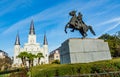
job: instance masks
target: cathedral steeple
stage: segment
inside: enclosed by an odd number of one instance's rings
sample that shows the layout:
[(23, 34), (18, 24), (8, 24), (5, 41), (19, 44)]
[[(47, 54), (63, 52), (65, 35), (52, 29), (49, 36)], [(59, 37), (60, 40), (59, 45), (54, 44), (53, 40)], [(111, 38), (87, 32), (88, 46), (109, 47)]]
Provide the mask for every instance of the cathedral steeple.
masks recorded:
[(16, 45), (20, 45), (20, 43), (19, 34), (17, 33), (15, 44)]
[(34, 23), (32, 19), (30, 26), (30, 29), (29, 34), (31, 35), (35, 35)]
[(44, 36), (44, 40), (43, 45), (48, 45), (47, 38), (46, 37), (46, 33)]

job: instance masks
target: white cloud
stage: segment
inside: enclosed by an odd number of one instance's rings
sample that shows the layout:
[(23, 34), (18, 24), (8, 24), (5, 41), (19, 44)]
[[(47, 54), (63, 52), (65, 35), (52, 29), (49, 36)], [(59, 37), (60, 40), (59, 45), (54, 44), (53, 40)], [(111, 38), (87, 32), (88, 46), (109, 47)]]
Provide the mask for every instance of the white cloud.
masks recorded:
[(93, 0), (89, 1), (85, 4), (83, 6), (81, 9), (81, 10), (85, 10), (89, 9), (102, 5), (107, 2), (109, 1), (107, 0), (94, 0), (92, 1)]
[(112, 23), (117, 22), (119, 22), (120, 21), (120, 17), (116, 17), (116, 18), (111, 19), (101, 23), (99, 26)]
[[(41, 22), (46, 21), (45, 23), (43, 24), (49, 23), (50, 25), (50, 22), (47, 22), (47, 21), (52, 20), (53, 21), (60, 17), (65, 17), (66, 14), (67, 16), (69, 11), (75, 9), (75, 8), (79, 9), (77, 8), (81, 9), (83, 7), (87, 6), (87, 8), (91, 8), (89, 7), (96, 6), (95, 2), (96, 3), (95, 1), (93, 5), (93, 2), (94, 1), (90, 1), (89, 5), (84, 5), (84, 4), (77, 2), (72, 1), (70, 2), (66, 2), (58, 5), (51, 8), (49, 8), (43, 11), (36, 14), (25, 19), (21, 20), (18, 22), (14, 24), (2, 33), (4, 34), (8, 34), (7, 33), (13, 32), (19, 29), (23, 29), (23, 27), (25, 27), (28, 23), (29, 25), (32, 18), (34, 18), (32, 19), (36, 22)], [(14, 6), (16, 5), (12, 6), (12, 9)], [(74, 7), (72, 6), (70, 5), (74, 5)], [(102, 3), (101, 0), (100, 2)], [(89, 6), (91, 5), (92, 5), (92, 6)], [(63, 18), (62, 20), (64, 20)], [(59, 21), (61, 21), (60, 19)], [(82, 6), (83, 5), (85, 6)]]
[[(49, 42), (50, 46), (50, 50), (52, 50), (59, 46), (63, 40), (69, 38), (67, 37), (71, 37), (71, 33), (65, 34), (63, 28), (65, 25), (67, 23), (65, 18), (68, 18), (69, 15), (68, 14), (69, 11), (73, 10), (82, 11), (80, 10), (85, 11), (86, 11), (86, 13), (88, 12), (89, 13), (88, 9), (92, 9), (93, 8), (94, 10), (94, 7), (100, 6), (109, 0), (105, 0), (93, 1), (95, 0), (89, 1), (87, 4), (86, 1), (81, 3), (80, 1), (75, 2), (74, 0), (72, 1), (63, 3), (58, 5), (44, 10), (36, 14), (26, 18), (27, 19), (23, 19), (18, 22), (17, 22), (10, 27), (2, 33), (5, 34), (6, 36), (6, 34), (14, 32), (21, 29), (22, 30), (23, 28), (23, 31), (26, 26), (30, 24), (31, 19), (33, 19), (35, 23), (38, 22), (39, 22), (40, 27), (41, 29), (44, 25), (44, 27), (51, 26), (51, 24), (57, 24), (55, 25), (59, 27), (55, 27), (54, 29), (50, 29), (47, 33), (47, 38), (48, 36), (50, 40)], [(99, 25), (101, 27), (103, 26), (101, 25), (106, 25), (112, 23), (116, 23), (116, 24), (108, 28), (104, 31), (104, 33), (109, 31), (117, 27), (118, 26), (119, 26), (120, 17), (119, 17), (106, 21)], [(4, 14), (10, 11), (11, 10), (9, 9), (14, 10), (17, 5), (13, 5), (8, 9), (4, 10), (2, 14), (1, 12), (0, 15)], [(106, 12), (101, 13), (103, 14)], [(69, 22), (70, 17), (68, 20)], [(56, 41), (57, 39), (59, 41)], [(52, 42), (54, 42), (55, 40), (55, 43)], [(72, 6), (73, 5), (75, 6)]]
[(115, 4), (117, 5), (111, 4), (109, 5), (108, 5), (104, 7), (101, 8), (103, 9), (99, 11), (93, 16), (97, 16), (104, 15), (110, 13), (112, 13), (114, 9), (116, 9), (120, 7), (120, 4)]
[[(43, 21), (46, 21), (45, 24), (47, 23), (47, 21), (52, 20), (52, 19), (56, 19), (59, 18), (59, 17), (64, 16), (63, 11), (64, 13), (70, 9), (72, 9), (73, 7), (69, 8), (72, 3), (71, 1), (69, 4), (68, 3), (61, 4), (53, 7), (51, 8), (49, 8), (32, 16), (31, 16), (25, 19), (21, 20), (18, 22), (14, 24), (2, 33), (5, 34), (16, 31), (16, 30), (20, 29), (26, 26), (27, 24), (30, 24), (30, 22), (33, 17), (33, 19), (35, 22), (43, 22)], [(62, 7), (63, 5), (66, 5), (66, 7)], [(58, 8), (62, 8), (58, 10)], [(63, 10), (63, 9), (67, 9), (67, 10)], [(67, 9), (68, 7), (69, 9)], [(53, 20), (54, 22), (55, 20)], [(48, 24), (50, 24), (50, 22)], [(75, 6), (74, 7), (75, 7)]]
[(120, 22), (118, 22), (114, 25), (113, 25), (104, 31), (103, 33), (105, 33), (114, 29), (120, 25)]
[[(2, 33), (2, 34), (6, 34), (16, 31), (18, 31), (20, 28), (24, 28), (29, 22), (30, 24), (29, 18), (25, 19), (14, 24), (9, 28)], [(24, 26), (24, 27), (23, 27), (23, 26)]]
[[(116, 23), (117, 24), (112, 25), (101, 33), (101, 34), (97, 36), (95, 37), (100, 37), (101, 35), (110, 31), (114, 29), (119, 26), (120, 26), (120, 21)], [(112, 23), (114, 20), (113, 21), (108, 21), (107, 24), (106, 22), (105, 25), (108, 24), (108, 23), (109, 22), (110, 23)]]

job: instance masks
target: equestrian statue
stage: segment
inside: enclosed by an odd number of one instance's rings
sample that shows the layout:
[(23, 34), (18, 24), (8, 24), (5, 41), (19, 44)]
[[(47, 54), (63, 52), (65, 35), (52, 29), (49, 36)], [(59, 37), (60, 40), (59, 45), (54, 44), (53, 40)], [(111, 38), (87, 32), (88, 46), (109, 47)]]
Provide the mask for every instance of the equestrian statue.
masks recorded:
[(76, 15), (76, 11), (72, 11), (68, 14), (71, 16), (72, 16), (72, 17), (65, 27), (65, 33), (67, 33), (67, 28), (71, 28), (72, 29), (71, 32), (74, 32), (74, 30), (78, 30), (81, 34), (83, 37), (81, 38), (85, 38), (87, 35), (87, 31), (90, 30), (90, 32), (94, 35), (96, 35), (92, 28), (92, 26), (90, 26), (86, 25), (82, 19), (82, 15), (79, 11), (78, 15)]

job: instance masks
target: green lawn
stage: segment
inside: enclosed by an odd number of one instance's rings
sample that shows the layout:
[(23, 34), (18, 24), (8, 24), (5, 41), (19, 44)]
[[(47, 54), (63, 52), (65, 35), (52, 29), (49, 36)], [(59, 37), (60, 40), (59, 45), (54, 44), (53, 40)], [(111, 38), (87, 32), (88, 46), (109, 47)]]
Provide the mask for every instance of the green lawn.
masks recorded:
[(36, 66), (31, 68), (30, 75), (31, 73), (32, 77), (39, 77), (37, 76), (46, 77), (46, 76), (51, 77), (57, 75), (61, 76), (70, 75), (86, 74), (91, 73), (96, 73), (94, 72), (101, 73), (105, 72), (118, 71), (120, 68), (120, 58), (117, 58), (115, 59), (103, 61), (100, 61), (88, 63), (84, 63), (68, 64), (49, 64)]

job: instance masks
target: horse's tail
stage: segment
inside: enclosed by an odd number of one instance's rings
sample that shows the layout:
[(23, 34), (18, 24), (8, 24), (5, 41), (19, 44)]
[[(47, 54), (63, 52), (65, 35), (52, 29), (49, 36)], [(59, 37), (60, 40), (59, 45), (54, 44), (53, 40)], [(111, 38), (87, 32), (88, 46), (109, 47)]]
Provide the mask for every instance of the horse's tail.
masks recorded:
[(92, 26), (88, 26), (90, 30), (90, 32), (94, 35), (96, 35), (93, 29), (92, 30)]

